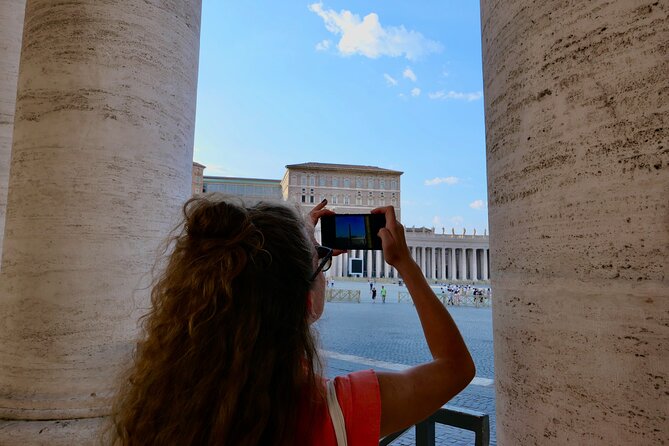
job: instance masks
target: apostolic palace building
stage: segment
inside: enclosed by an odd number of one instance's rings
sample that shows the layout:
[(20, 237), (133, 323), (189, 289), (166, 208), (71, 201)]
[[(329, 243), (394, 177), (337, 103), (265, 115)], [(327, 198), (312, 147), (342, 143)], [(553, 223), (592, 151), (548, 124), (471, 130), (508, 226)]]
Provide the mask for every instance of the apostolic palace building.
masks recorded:
[[(238, 196), (247, 202), (277, 199), (296, 203), (305, 213), (325, 198), (330, 208), (338, 213), (367, 213), (378, 206), (393, 205), (401, 222), (400, 179), (403, 172), (372, 166), (351, 165), (308, 162), (300, 164), (287, 165), (282, 180), (268, 179), (204, 176), (204, 165), (193, 163), (193, 193), (210, 192), (216, 191)], [(456, 234), (452, 228), (449, 234), (443, 227), (440, 233), (434, 228), (417, 227), (406, 227), (406, 238), (413, 257), (420, 266), (426, 278), (436, 281), (489, 281), (489, 236), (473, 234)], [(397, 278), (397, 271), (384, 261), (382, 251), (353, 250), (334, 259), (333, 267), (325, 274), (331, 277), (361, 276), (371, 278)], [(351, 269), (351, 259), (362, 259), (363, 274), (352, 274)]]

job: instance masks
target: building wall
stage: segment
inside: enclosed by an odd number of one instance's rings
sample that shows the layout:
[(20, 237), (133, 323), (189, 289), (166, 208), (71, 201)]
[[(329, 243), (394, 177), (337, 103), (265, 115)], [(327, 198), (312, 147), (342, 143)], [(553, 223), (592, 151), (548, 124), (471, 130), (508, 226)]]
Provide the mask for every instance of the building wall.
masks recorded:
[(329, 207), (337, 212), (344, 213), (366, 213), (379, 206), (393, 205), (399, 218), (401, 219), (401, 203), (400, 180), (401, 172), (391, 171), (384, 169), (349, 169), (342, 167), (336, 167), (331, 169), (302, 167), (294, 168), (288, 167), (282, 183), (284, 200), (294, 202), (309, 208), (327, 198)]
[(195, 162), (193, 162), (192, 171), (192, 194), (195, 195), (203, 192), (203, 175), (205, 167), (207, 167)]

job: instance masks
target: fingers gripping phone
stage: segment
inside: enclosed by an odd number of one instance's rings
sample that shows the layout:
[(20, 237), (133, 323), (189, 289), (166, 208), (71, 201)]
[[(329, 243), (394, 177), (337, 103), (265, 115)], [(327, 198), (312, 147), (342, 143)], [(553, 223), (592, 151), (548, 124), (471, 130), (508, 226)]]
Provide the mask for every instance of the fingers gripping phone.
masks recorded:
[(384, 227), (386, 223), (385, 214), (334, 214), (320, 217), (321, 227), (321, 241), (323, 245), (333, 249), (350, 250), (348, 249), (378, 250), (382, 249), (381, 239), (377, 236), (379, 229)]

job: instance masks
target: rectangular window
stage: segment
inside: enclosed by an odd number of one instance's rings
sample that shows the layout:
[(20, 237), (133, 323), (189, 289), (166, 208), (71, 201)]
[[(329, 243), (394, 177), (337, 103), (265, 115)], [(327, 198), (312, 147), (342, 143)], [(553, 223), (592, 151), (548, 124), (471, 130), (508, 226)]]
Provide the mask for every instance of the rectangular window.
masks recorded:
[(350, 188), (350, 181), (347, 177), (345, 180), (344, 178), (344, 187), (346, 188)]
[(315, 178), (314, 176), (310, 176), (309, 179), (309, 185), (311, 186), (315, 186)]
[(325, 186), (326, 184), (326, 180), (325, 176), (320, 176), (319, 179), (319, 185), (321, 186)]
[(302, 203), (306, 203), (306, 196), (304, 195), (301, 196), (301, 201)]
[(385, 189), (385, 180), (381, 179), (380, 182), (380, 189)]
[(310, 198), (310, 203), (314, 203), (314, 196), (312, 195), (308, 198)]
[(373, 189), (374, 187), (374, 181), (371, 177), (369, 180), (368, 178), (368, 187), (369, 189)]
[(333, 177), (332, 180), (332, 186), (334, 187), (338, 187), (338, 185), (339, 181), (337, 177)]
[(358, 178), (356, 178), (356, 188), (362, 188), (362, 179)]
[(397, 182), (396, 180), (392, 180), (391, 183), (391, 189), (396, 190), (397, 188)]
[(301, 186), (302, 185), (306, 186), (307, 185), (307, 181), (306, 176), (302, 175), (300, 177)]

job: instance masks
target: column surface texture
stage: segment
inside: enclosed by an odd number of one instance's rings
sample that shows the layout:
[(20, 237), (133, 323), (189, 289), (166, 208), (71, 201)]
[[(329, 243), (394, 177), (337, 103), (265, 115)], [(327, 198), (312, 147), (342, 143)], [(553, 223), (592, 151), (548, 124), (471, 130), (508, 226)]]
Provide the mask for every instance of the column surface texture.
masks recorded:
[(25, 8), (25, 0), (3, 0), (0, 4), (0, 132), (0, 258), (2, 252), (9, 176), (16, 95), (19, 60)]
[(667, 117), (669, 113), (669, 22), (667, 1), (549, 1), (545, 2), (482, 0), (481, 7), (492, 284), (494, 291), (493, 317), (497, 403), (497, 437), (500, 445), (620, 445), (663, 444), (667, 443), (669, 330), (669, 154)]
[[(137, 317), (146, 311), (151, 268), (156, 261), (159, 245), (176, 223), (182, 202), (190, 196), (200, 20), (200, 1), (71, 0), (67, 1), (33, 0), (27, 1), (19, 77), (2, 268), (0, 310), (0, 419), (47, 420), (103, 416), (108, 412), (118, 370), (125, 365), (136, 334)], [(11, 433), (11, 427), (0, 429), (5, 437)]]

